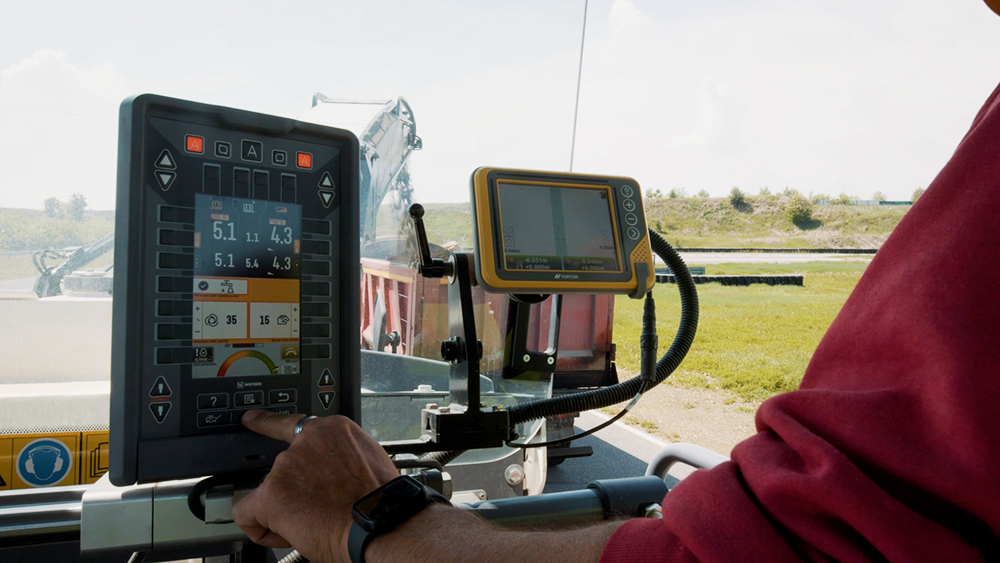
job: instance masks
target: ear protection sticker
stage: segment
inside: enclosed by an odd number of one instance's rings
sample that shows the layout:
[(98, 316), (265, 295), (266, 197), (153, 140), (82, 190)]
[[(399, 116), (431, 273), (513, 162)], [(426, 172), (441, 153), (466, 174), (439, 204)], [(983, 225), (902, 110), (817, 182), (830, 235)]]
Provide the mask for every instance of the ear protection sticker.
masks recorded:
[(31, 442), (21, 449), (15, 464), (18, 477), (27, 484), (34, 487), (43, 487), (55, 484), (63, 480), (69, 473), (72, 467), (72, 456), (67, 446), (60, 441), (49, 438), (43, 438)]

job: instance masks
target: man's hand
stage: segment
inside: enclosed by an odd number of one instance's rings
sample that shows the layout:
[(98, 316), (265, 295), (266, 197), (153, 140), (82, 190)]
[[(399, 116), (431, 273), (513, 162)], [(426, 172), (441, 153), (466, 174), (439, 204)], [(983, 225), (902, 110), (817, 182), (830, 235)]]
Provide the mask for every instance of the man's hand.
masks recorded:
[(339, 416), (319, 418), (309, 421), (297, 436), (293, 436), (294, 427), (302, 415), (280, 415), (264, 411), (248, 411), (241, 421), (248, 428), (263, 435), (288, 442), (291, 446), (276, 458), (271, 471), (258, 488), (236, 504), (233, 510), (234, 521), (256, 544), (271, 547), (294, 547), (313, 562), (347, 561), (347, 536), (352, 522), (351, 509), (354, 503), (366, 494), (399, 475), (380, 445), (349, 419)]

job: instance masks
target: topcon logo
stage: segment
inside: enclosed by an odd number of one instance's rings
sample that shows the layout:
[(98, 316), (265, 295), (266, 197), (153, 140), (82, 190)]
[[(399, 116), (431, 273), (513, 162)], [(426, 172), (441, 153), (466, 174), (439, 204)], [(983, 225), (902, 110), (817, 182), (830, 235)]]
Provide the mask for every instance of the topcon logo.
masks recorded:
[(556, 274), (553, 279), (579, 279), (579, 275), (569, 274)]

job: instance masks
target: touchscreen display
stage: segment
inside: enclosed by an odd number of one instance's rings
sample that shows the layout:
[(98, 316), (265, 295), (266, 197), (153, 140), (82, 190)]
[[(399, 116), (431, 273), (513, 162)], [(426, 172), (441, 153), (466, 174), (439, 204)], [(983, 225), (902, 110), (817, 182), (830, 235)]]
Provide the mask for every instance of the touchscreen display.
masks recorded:
[(300, 345), (301, 205), (243, 198), (195, 194), (195, 253), (192, 334), (195, 356), (192, 372), (193, 378), (294, 374), (300, 372), (299, 353)]
[(611, 214), (610, 190), (604, 187), (584, 188), (497, 182), (504, 266), (505, 270), (551, 270), (601, 272), (621, 272)]

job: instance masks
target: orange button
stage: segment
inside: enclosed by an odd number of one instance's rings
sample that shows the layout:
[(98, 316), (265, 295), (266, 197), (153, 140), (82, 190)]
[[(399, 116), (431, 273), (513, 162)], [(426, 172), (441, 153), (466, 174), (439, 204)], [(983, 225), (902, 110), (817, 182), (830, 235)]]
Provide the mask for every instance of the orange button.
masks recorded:
[(303, 152), (297, 152), (297, 167), (304, 168), (308, 169), (312, 167), (312, 157), (311, 153)]
[(194, 153), (204, 153), (204, 141), (203, 137), (192, 135), (186, 135), (186, 151)]

